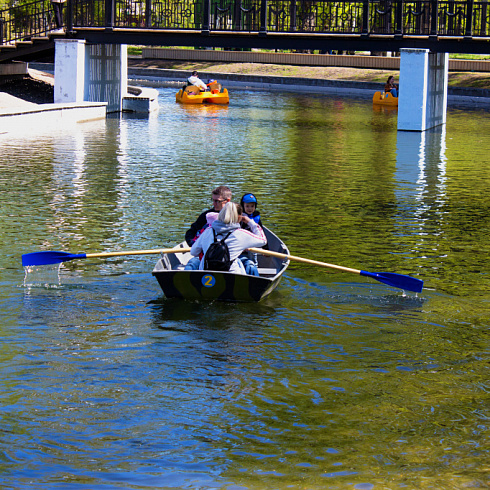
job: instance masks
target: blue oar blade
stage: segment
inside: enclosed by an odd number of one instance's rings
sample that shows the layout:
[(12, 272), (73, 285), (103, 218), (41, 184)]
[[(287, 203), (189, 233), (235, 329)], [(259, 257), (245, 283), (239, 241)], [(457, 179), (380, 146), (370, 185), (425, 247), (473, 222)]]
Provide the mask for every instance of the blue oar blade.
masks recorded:
[(22, 264), (24, 267), (31, 266), (36, 266), (43, 265), (60, 263), (65, 261), (69, 261), (75, 259), (81, 259), (86, 258), (86, 254), (73, 254), (65, 252), (59, 251), (44, 251), (42, 252), (38, 252), (30, 253), (22, 255)]
[(418, 279), (405, 275), (394, 273), (373, 273), (365, 271), (360, 271), (361, 275), (372, 278), (387, 285), (409, 291), (417, 292), (421, 292), (423, 288), (423, 280)]

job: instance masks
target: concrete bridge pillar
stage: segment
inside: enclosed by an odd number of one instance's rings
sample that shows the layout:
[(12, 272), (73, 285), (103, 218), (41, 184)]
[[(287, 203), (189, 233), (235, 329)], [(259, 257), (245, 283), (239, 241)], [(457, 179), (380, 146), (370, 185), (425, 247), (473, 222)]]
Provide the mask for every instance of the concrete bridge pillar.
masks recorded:
[(85, 40), (55, 39), (55, 75), (54, 98), (54, 103), (80, 102), (84, 102), (85, 66)]
[(54, 102), (58, 103), (87, 101), (94, 102), (107, 102), (107, 112), (117, 112), (122, 110), (122, 99), (127, 93), (127, 45), (86, 44), (84, 40), (58, 39), (55, 43), (55, 79)]
[(448, 53), (430, 53), (428, 49), (421, 49), (401, 48), (400, 53), (400, 91), (398, 105), (398, 131), (423, 131), (446, 123), (448, 68)]

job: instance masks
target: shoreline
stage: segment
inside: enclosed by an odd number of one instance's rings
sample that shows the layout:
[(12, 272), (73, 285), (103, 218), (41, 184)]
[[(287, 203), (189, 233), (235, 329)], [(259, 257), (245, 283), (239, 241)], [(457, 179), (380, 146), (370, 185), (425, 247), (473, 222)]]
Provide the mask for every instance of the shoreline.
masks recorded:
[[(374, 92), (383, 90), (384, 84), (378, 81), (374, 81), (372, 77), (386, 76), (394, 71), (373, 70), (350, 68), (336, 68), (332, 67), (320, 68), (324, 73), (330, 73), (333, 78), (313, 78), (294, 76), (282, 76), (275, 74), (263, 74), (233, 73), (216, 70), (230, 69), (230, 64), (221, 65), (209, 63), (204, 65), (199, 72), (203, 79), (211, 78), (219, 80), (228, 88), (242, 90), (260, 90), (305, 93), (327, 94), (355, 98), (372, 99)], [(128, 61), (128, 79), (131, 79), (132, 84), (153, 87), (171, 87), (180, 88), (189, 75), (189, 70), (175, 69), (176, 65), (182, 68), (182, 63), (171, 63), (166, 61), (131, 57)], [(490, 108), (490, 89), (472, 87), (448, 86), (447, 107)], [(356, 77), (368, 71), (368, 80), (346, 80), (347, 77)], [(235, 69), (249, 70), (249, 64), (240, 64), (234, 63)], [(274, 70), (274, 66), (260, 65), (262, 70)], [(490, 79), (488, 75), (480, 75), (480, 80)], [(198, 68), (194, 63), (191, 68)]]
[[(387, 76), (397, 71), (390, 70), (337, 67), (316, 67), (281, 65), (272, 65), (252, 63), (172, 62), (159, 59), (146, 59), (139, 56), (128, 56), (128, 77), (137, 83), (146, 83), (152, 86), (172, 86), (179, 87), (187, 79), (190, 70), (198, 70), (203, 78), (214, 78), (226, 83), (227, 88), (267, 90), (309, 93), (325, 93), (358, 96), (372, 99), (374, 92), (382, 90)], [(452, 103), (475, 105), (490, 104), (490, 74), (483, 73), (475, 74), (468, 74), (457, 72), (451, 72), (450, 77), (453, 81), (462, 80), (461, 85), (448, 85), (448, 104)]]
[[(368, 81), (357, 81), (338, 79), (323, 79), (295, 77), (284, 77), (269, 75), (250, 75), (200, 70), (200, 75), (204, 79), (213, 78), (225, 84), (227, 88), (234, 88), (244, 90), (248, 89), (310, 93), (336, 93), (344, 95), (360, 96), (372, 98), (375, 91), (382, 91), (384, 84)], [(153, 87), (171, 87), (180, 88), (189, 75), (188, 71), (154, 68), (129, 68), (127, 77), (135, 84), (140, 84)], [(490, 89), (459, 87), (448, 87), (448, 102), (463, 102), (480, 105), (481, 103), (490, 104)]]
[[(137, 68), (179, 70), (186, 72), (195, 70), (203, 72), (212, 71), (218, 73), (223, 73), (241, 75), (288, 77), (307, 79), (337, 80), (363, 82), (371, 82), (384, 85), (388, 76), (393, 75), (399, 79), (399, 69), (368, 68), (364, 67), (294, 65), (244, 62), (234, 62), (172, 61), (155, 58), (144, 58), (140, 55), (128, 55), (128, 64), (129, 68)], [(490, 89), (490, 72), (463, 72), (449, 71), (448, 76), (448, 86), (453, 88), (460, 87), (467, 88)]]
[[(166, 61), (128, 56), (128, 80), (133, 85), (156, 87), (171, 87), (180, 88), (188, 76), (191, 68), (199, 69), (203, 79), (218, 79), (228, 88), (240, 90), (260, 90), (308, 93), (321, 93), (360, 98), (372, 98), (375, 91), (382, 90), (382, 85), (378, 79), (394, 71), (330, 67), (316, 68), (321, 71), (321, 78), (312, 78), (298, 75), (290, 76), (278, 74), (276, 65), (261, 65), (246, 63), (221, 64), (211, 63), (174, 63)], [(29, 63), (29, 76), (0, 85), (0, 109), (22, 105), (27, 102), (36, 104), (53, 103), (54, 86), (54, 63), (34, 63)], [(461, 86), (448, 86), (448, 106), (490, 107), (490, 89), (485, 88)], [(302, 67), (280, 67), (292, 73)], [(490, 76), (480, 74), (479, 80), (484, 83)], [(311, 74), (310, 70), (301, 70), (302, 75)], [(17, 104), (13, 97), (21, 100)], [(461, 74), (455, 73), (456, 78)]]

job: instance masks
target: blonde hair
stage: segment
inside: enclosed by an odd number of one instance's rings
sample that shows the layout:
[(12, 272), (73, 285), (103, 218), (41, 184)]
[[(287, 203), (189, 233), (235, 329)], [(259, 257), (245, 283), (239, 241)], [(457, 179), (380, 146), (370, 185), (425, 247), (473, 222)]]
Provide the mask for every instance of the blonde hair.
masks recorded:
[(238, 208), (236, 204), (232, 202), (227, 202), (224, 206), (219, 213), (218, 220), (226, 224), (230, 224), (239, 223), (239, 217), (241, 213), (238, 212)]

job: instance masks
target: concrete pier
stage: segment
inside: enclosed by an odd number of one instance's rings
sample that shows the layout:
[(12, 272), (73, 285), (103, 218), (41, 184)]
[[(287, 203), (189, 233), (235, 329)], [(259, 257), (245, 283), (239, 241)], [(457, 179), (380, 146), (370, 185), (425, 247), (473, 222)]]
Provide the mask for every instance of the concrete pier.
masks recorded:
[(69, 103), (73, 102), (80, 103), (84, 101), (85, 71), (85, 40), (57, 39), (55, 42), (55, 72), (54, 103)]
[(122, 110), (122, 99), (127, 93), (127, 45), (87, 45), (84, 40), (57, 39), (55, 45), (55, 103), (80, 102), (107, 102), (107, 112), (118, 112)]
[(400, 90), (398, 106), (398, 131), (423, 131), (444, 124), (446, 120), (448, 72), (448, 53), (430, 53), (428, 49), (400, 49)]

